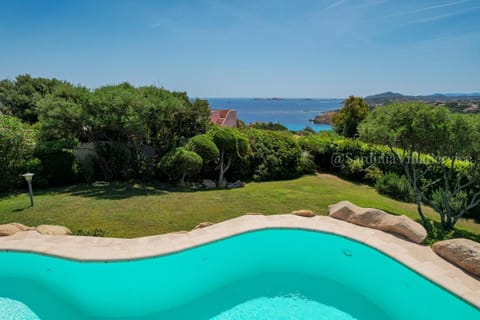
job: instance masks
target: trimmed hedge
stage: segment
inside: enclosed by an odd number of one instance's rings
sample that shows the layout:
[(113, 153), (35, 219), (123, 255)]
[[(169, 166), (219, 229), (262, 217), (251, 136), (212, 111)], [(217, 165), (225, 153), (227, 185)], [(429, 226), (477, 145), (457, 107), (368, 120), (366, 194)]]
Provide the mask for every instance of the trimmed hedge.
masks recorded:
[(413, 191), (407, 179), (404, 175), (400, 176), (392, 172), (389, 172), (384, 175), (379, 177), (376, 181), (375, 187), (378, 192), (389, 196), (396, 199), (407, 202), (414, 202), (415, 200)]
[[(338, 173), (345, 177), (373, 185), (381, 192), (403, 201), (413, 201), (412, 195), (406, 186), (407, 182), (403, 166), (393, 153), (387, 146), (367, 144), (361, 141), (346, 138), (330, 133), (321, 133), (302, 137), (298, 141), (302, 149), (310, 153), (318, 170)], [(437, 180), (443, 174), (441, 169), (437, 167), (433, 168), (427, 164), (433, 160), (429, 155), (421, 155), (417, 168), (426, 174), (422, 177), (424, 191), (427, 196), (431, 196), (434, 190), (428, 187), (431, 182)], [(480, 205), (470, 211), (466, 216), (480, 219)], [(458, 160), (454, 165), (459, 172), (466, 163)], [(400, 161), (409, 161), (406, 158)], [(455, 174), (452, 179), (456, 179)]]

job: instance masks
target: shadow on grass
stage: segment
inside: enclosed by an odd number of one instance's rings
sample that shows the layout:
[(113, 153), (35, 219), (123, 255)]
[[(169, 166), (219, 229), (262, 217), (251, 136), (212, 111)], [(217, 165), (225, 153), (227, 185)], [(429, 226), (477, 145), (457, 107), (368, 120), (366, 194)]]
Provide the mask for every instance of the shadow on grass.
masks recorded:
[[(34, 196), (52, 196), (62, 194), (99, 199), (118, 200), (126, 199), (141, 196), (156, 196), (163, 195), (174, 192), (190, 193), (215, 191), (222, 190), (230, 190), (228, 189), (215, 188), (213, 189), (201, 189), (189, 187), (183, 187), (165, 183), (157, 182), (127, 181), (122, 182), (106, 182), (87, 184), (83, 183), (64, 187), (54, 187), (46, 189), (34, 189)], [(21, 190), (16, 190), (11, 193), (0, 194), (0, 200), (7, 200), (14, 197), (20, 196), (26, 194)], [(12, 210), (16, 212), (20, 212), (30, 208), (28, 207)]]
[(167, 194), (173, 192), (182, 192), (186, 193), (203, 192), (207, 192), (211, 190), (175, 186), (163, 183), (155, 182), (146, 183), (142, 182), (129, 181), (127, 182), (115, 182), (105, 183), (83, 184), (75, 185), (61, 189), (51, 190), (55, 193), (65, 193), (73, 196), (88, 197), (99, 199), (118, 200), (141, 196), (158, 196)]
[[(336, 177), (340, 179), (350, 183), (356, 186), (373, 186), (366, 183), (365, 180), (357, 179), (350, 177), (352, 176), (345, 175), (340, 172), (336, 171), (332, 171), (322, 170), (317, 173), (319, 174), (328, 174)], [(311, 175), (315, 175), (317, 174), (313, 174)]]
[(147, 196), (154, 195), (156, 196), (165, 194), (169, 192), (158, 186), (152, 184), (129, 182), (111, 182), (113, 183), (93, 184), (83, 184), (67, 187), (60, 191), (60, 193), (66, 193), (75, 196), (86, 197), (98, 199), (118, 200), (141, 196)]

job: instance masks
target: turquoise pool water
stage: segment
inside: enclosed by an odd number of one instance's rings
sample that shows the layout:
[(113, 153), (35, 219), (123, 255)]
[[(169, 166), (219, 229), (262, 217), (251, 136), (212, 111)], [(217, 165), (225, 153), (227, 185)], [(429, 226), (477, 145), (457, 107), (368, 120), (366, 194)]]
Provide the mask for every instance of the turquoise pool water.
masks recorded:
[(479, 310), (374, 249), (336, 235), (295, 229), (273, 229), (247, 233), (181, 252), (160, 257), (139, 260), (103, 263), (95, 262), (80, 262), (28, 253), (0, 252), (0, 319), (104, 319), (137, 319), (141, 320), (164, 319), (270, 319), (337, 319), (410, 319), (480, 319)]

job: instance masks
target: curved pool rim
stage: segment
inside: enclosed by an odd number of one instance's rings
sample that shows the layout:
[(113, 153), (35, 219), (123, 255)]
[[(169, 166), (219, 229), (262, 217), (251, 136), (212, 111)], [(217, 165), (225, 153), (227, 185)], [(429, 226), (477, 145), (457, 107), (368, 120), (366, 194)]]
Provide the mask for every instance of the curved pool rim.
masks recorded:
[(436, 255), (429, 247), (413, 243), (387, 233), (373, 229), (358, 226), (325, 216), (318, 216), (307, 218), (289, 214), (281, 215), (274, 215), (248, 214), (201, 229), (197, 229), (187, 232), (176, 232), (165, 234), (131, 239), (86, 237), (80, 236), (56, 236), (42, 235), (34, 231), (21, 232), (11, 236), (0, 238), (0, 252), (18, 252), (31, 253), (55, 257), (82, 262), (118, 262), (154, 258), (192, 249), (228, 238), (255, 231), (270, 229), (297, 229), (331, 234), (361, 243), (396, 261), (431, 282), (456, 296), (480, 311), (480, 279), (467, 274), (462, 270)]

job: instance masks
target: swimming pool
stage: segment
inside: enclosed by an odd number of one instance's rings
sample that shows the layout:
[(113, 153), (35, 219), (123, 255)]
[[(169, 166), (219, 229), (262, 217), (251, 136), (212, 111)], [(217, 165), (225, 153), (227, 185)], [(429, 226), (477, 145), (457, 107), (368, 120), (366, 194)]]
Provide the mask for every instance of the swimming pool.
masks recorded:
[(106, 262), (81, 262), (36, 254), (13, 252), (0, 252), (0, 319), (240, 319), (472, 319), (480, 318), (479, 310), (380, 252), (363, 244), (332, 234), (296, 229), (268, 229), (249, 232), (176, 253), (158, 257), (128, 261)]

